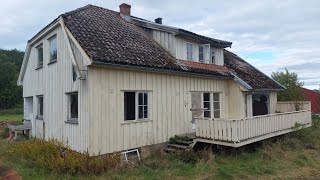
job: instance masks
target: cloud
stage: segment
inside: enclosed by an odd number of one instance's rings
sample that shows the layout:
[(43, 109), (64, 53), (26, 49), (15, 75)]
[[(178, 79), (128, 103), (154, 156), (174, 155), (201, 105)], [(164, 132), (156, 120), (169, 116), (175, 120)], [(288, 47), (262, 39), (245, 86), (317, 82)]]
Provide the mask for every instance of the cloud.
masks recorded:
[(320, 1), (316, 0), (303, 1), (299, 0), (284, 1), (274, 0), (266, 0), (256, 1), (248, 0), (238, 1), (234, 0), (230, 1), (217, 1), (205, 0), (201, 1), (165, 0), (159, 1), (135, 0), (115, 0), (111, 1), (91, 0), (64, 1), (64, 0), (47, 1), (37, 0), (11, 0), (9, 1), (4, 1), (0, 7), (0, 48), (15, 48), (24, 50), (26, 42), (43, 27), (50, 22), (60, 14), (88, 4), (93, 4), (117, 11), (119, 6), (122, 2), (126, 2), (132, 5), (132, 14), (149, 20), (153, 20), (158, 17), (163, 17), (163, 24), (184, 28), (195, 32), (201, 34), (215, 38), (232, 41), (233, 43), (231, 50), (241, 56), (268, 75), (272, 72), (287, 69), (297, 72), (301, 80), (305, 81), (306, 88), (317, 88), (320, 83), (320, 73), (319, 69), (320, 55), (320, 24), (318, 18), (320, 15)]

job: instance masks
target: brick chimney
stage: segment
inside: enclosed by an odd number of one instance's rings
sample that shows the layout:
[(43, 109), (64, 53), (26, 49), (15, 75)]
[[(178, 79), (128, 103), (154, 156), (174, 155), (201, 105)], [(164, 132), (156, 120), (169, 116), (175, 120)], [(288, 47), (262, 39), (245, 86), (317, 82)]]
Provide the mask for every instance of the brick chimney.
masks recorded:
[(119, 6), (120, 10), (120, 15), (123, 16), (130, 16), (131, 14), (131, 5), (124, 3), (123, 3)]

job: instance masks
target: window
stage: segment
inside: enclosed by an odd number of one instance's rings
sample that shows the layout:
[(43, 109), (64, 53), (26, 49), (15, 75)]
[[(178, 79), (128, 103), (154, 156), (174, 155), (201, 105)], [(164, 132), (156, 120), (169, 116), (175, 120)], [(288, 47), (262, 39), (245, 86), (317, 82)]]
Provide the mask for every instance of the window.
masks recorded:
[(220, 94), (218, 93), (203, 93), (203, 101), (202, 99), (204, 111), (203, 113), (203, 117), (208, 118), (220, 118), (221, 115), (220, 114), (221, 111), (220, 106)]
[(75, 93), (69, 93), (68, 96), (68, 102), (69, 100), (68, 104), (69, 108), (68, 119), (70, 121), (77, 120), (78, 116), (78, 92), (73, 92)]
[(215, 52), (213, 48), (211, 51), (211, 62), (209, 63), (216, 64), (215, 57)]
[(210, 93), (203, 93), (203, 108), (205, 109), (204, 112), (204, 117), (209, 118), (211, 118), (211, 107), (210, 103), (211, 105), (210, 97)]
[(73, 64), (72, 67), (72, 75), (73, 81), (76, 81), (77, 77), (76, 68)]
[(220, 118), (220, 111), (221, 113), (220, 106), (220, 94), (218, 93), (213, 93), (213, 102), (214, 114), (214, 118)]
[(50, 62), (53, 62), (57, 60), (57, 39), (55, 34), (54, 36), (53, 36), (49, 39), (50, 55)]
[(38, 61), (37, 66), (38, 68), (43, 66), (43, 46), (41, 43), (37, 48), (37, 55)]
[(193, 44), (189, 43), (187, 43), (187, 60), (193, 60)]
[(129, 120), (146, 119), (148, 118), (148, 103), (148, 92), (124, 92), (124, 116), (125, 120)]
[(41, 95), (42, 96), (37, 96), (37, 119), (43, 119), (43, 96)]
[(199, 62), (204, 62), (204, 47), (200, 45), (199, 48)]

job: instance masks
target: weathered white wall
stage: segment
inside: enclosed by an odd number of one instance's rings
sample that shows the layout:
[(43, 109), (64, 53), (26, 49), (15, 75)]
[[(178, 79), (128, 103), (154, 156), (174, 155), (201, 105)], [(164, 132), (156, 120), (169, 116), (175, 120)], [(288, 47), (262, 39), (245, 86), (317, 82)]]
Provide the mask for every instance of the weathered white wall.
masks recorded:
[[(243, 100), (241, 91), (238, 85), (232, 80), (225, 80), (209, 78), (151, 72), (136, 71), (124, 69), (115, 69), (104, 67), (94, 67), (90, 66), (88, 75), (90, 112), (90, 143), (89, 150), (90, 154), (107, 153), (134, 148), (147, 145), (165, 142), (171, 137), (177, 134), (182, 134), (191, 132), (191, 125), (192, 115), (190, 110), (191, 106), (191, 92), (201, 91), (216, 92), (221, 92), (221, 118), (238, 118), (244, 114), (243, 105)], [(150, 109), (149, 113), (150, 121), (144, 122), (132, 122), (124, 121), (124, 90), (141, 90), (150, 92)]]
[[(84, 151), (87, 149), (89, 142), (88, 135), (89, 128), (88, 109), (87, 82), (78, 80), (74, 82), (72, 78), (72, 63), (69, 52), (67, 49), (66, 40), (62, 32), (62, 28), (60, 26), (45, 36), (44, 38), (32, 45), (30, 54), (24, 78), (23, 79), (23, 97), (33, 97), (33, 109), (34, 117), (36, 117), (37, 111), (37, 105), (38, 107), (36, 96), (39, 95), (43, 95), (44, 99), (44, 111), (43, 120), (37, 120), (33, 117), (32, 122), (33, 127), (31, 135), (41, 137), (43, 134), (43, 123), (45, 123), (44, 129), (45, 139), (55, 138), (66, 143), (73, 149), (79, 151)], [(79, 92), (79, 125), (70, 124), (64, 123), (67, 119), (68, 108), (67, 105), (67, 96), (65, 93), (76, 91)], [(47, 39), (57, 33), (57, 39), (58, 55), (57, 62), (49, 65), (49, 43)], [(37, 64), (37, 51), (35, 47), (41, 43), (43, 43), (44, 57), (43, 68), (36, 70)]]

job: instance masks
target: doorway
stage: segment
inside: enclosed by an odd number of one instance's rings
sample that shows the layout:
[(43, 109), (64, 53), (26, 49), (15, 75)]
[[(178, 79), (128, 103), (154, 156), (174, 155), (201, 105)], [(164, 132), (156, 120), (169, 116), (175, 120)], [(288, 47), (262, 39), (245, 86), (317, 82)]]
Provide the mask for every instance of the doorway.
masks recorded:
[(269, 94), (253, 94), (252, 97), (252, 102), (253, 116), (257, 116), (269, 114), (270, 105)]

